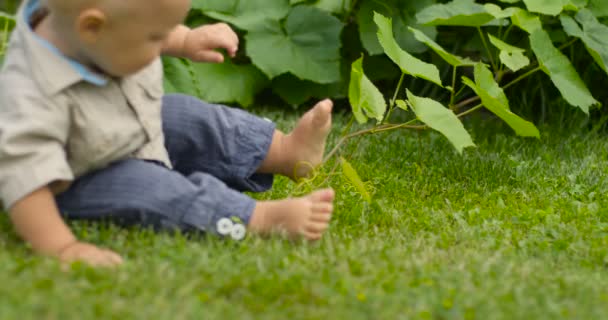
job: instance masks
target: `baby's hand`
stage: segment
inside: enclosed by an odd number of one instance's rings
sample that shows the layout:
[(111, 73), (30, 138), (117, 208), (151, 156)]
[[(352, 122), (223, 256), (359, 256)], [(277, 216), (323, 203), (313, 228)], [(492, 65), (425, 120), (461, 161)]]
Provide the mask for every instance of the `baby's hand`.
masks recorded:
[(62, 263), (68, 264), (77, 261), (81, 261), (91, 266), (98, 267), (113, 267), (122, 264), (123, 262), (122, 258), (116, 253), (110, 250), (99, 248), (91, 244), (77, 241), (62, 249), (58, 256)]
[(183, 52), (185, 57), (195, 62), (201, 62), (222, 63), (225, 57), (215, 49), (225, 49), (230, 57), (235, 57), (238, 50), (239, 43), (239, 39), (236, 33), (226, 23), (216, 23), (218, 24), (207, 25), (196, 28), (188, 32), (185, 38)]

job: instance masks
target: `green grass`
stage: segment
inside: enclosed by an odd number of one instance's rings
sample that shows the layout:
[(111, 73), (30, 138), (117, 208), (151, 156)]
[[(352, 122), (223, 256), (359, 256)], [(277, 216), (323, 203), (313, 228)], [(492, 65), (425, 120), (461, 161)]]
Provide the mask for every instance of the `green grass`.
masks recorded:
[[(0, 219), (0, 319), (91, 319), (95, 318), (180, 319), (406, 319), (599, 319), (608, 314), (608, 139), (601, 134), (578, 129), (575, 121), (543, 129), (542, 141), (519, 139), (495, 120), (472, 126), (478, 147), (459, 157), (440, 135), (405, 132), (372, 136), (349, 146), (345, 153), (374, 192), (374, 202), (368, 205), (339, 174), (328, 181), (338, 191), (337, 210), (328, 236), (317, 245), (296, 244), (278, 239), (249, 238), (241, 243), (216, 239), (154, 233), (137, 229), (126, 230), (107, 225), (75, 224), (75, 229), (81, 238), (113, 248), (124, 255), (128, 263), (114, 271), (89, 269), (78, 265), (65, 274), (53, 260), (33, 256), (15, 237), (5, 216)], [(294, 185), (279, 178), (273, 192), (260, 197), (275, 198), (295, 193)], [(265, 112), (286, 129), (294, 122), (295, 114), (282, 119), (279, 112)]]

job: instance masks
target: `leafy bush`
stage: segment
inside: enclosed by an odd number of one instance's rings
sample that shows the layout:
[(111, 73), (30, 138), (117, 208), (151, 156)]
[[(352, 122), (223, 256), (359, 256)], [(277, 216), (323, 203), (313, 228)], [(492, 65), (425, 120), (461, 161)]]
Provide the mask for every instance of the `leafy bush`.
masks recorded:
[[(361, 1), (341, 0), (328, 0), (310, 1), (286, 0), (216, 1), (194, 0), (193, 11), (189, 23), (194, 26), (211, 20), (229, 22), (243, 35), (242, 56), (235, 61), (231, 61), (219, 66), (215, 65), (193, 64), (176, 59), (165, 59), (165, 68), (170, 75), (167, 82), (167, 89), (199, 95), (204, 99), (216, 102), (237, 102), (245, 106), (251, 104), (255, 95), (268, 87), (290, 104), (297, 105), (312, 97), (346, 97), (349, 77), (349, 66), (365, 49), (374, 55), (382, 54), (382, 49), (375, 36), (376, 30), (372, 20), (374, 11), (389, 12), (397, 8), (394, 13), (399, 43), (415, 52), (420, 53), (428, 50), (407, 32), (407, 26), (413, 25), (421, 28), (434, 38), (437, 32), (435, 27), (425, 27), (416, 25), (415, 13), (426, 6), (434, 4), (436, 0), (406, 1), (395, 0), (387, 1), (365, 0)], [(385, 69), (392, 67), (386, 58), (370, 59), (370, 66), (378, 69), (378, 78), (390, 77), (391, 73), (381, 74)]]
[[(378, 28), (374, 20), (374, 11), (392, 19), (392, 31), (398, 46), (410, 54), (426, 57), (441, 70), (442, 80), (446, 80), (444, 63), (427, 53), (429, 41), (440, 43), (450, 51), (492, 64), (492, 70), (499, 81), (514, 74), (523, 74), (536, 68), (536, 62), (526, 63), (536, 53), (525, 39), (534, 26), (542, 24), (553, 42), (568, 48), (573, 37), (583, 40), (597, 62), (601, 64), (605, 38), (596, 32), (604, 27), (594, 18), (608, 15), (608, 2), (600, 0), (501, 0), (481, 5), (471, 0), (450, 2), (431, 0), (410, 1), (404, 0), (327, 0), (307, 1), (299, 0), (249, 1), (227, 0), (195, 0), (188, 24), (195, 25), (212, 21), (224, 21), (234, 26), (242, 36), (244, 44), (239, 58), (221, 65), (192, 64), (176, 59), (165, 59), (168, 91), (186, 92), (214, 102), (237, 102), (245, 106), (250, 105), (257, 93), (269, 88), (290, 104), (297, 105), (312, 97), (347, 97), (350, 78), (349, 66), (365, 52), (364, 67), (372, 81), (398, 79), (399, 73), (389, 61), (376, 35)], [(585, 91), (584, 101), (578, 101), (581, 96), (565, 96), (573, 105), (583, 104), (585, 111), (592, 103)], [(536, 46), (547, 44), (547, 38), (539, 33), (534, 38)], [(564, 70), (553, 76), (554, 80), (567, 73), (574, 73)], [(578, 80), (574, 86), (586, 91)], [(570, 85), (557, 81), (560, 89)], [(554, 55), (556, 51), (550, 50), (546, 55)], [(412, 78), (406, 77), (406, 84)]]
[(15, 23), (14, 17), (10, 15), (1, 11), (0, 12), (0, 66), (2, 65), (3, 61), (4, 54), (7, 47), (9, 34), (14, 27)]
[[(485, 108), (507, 123), (518, 135), (528, 137), (540, 137), (539, 132), (535, 125), (512, 112), (509, 100), (504, 90), (540, 71), (547, 75), (566, 101), (586, 113), (599, 102), (594, 98), (570, 60), (560, 49), (564, 49), (581, 40), (589, 54), (604, 73), (608, 73), (608, 27), (600, 22), (596, 16), (602, 7), (582, 1), (575, 3), (565, 0), (561, 3), (530, 0), (523, 0), (528, 10), (521, 7), (491, 4), (480, 5), (471, 0), (455, 0), (449, 3), (430, 6), (417, 14), (418, 22), (429, 25), (460, 26), (475, 28), (489, 63), (489, 67), (484, 61), (464, 58), (451, 54), (422, 32), (410, 27), (416, 39), (425, 44), (452, 68), (451, 85), (444, 85), (437, 66), (422, 61), (402, 49), (395, 40), (391, 19), (375, 12), (374, 20), (378, 28), (378, 39), (386, 55), (402, 69), (402, 75), (394, 96), (389, 102), (388, 107), (382, 94), (364, 74), (360, 59), (352, 65), (349, 97), (355, 118), (359, 123), (366, 123), (370, 118), (376, 120), (376, 125), (372, 128), (349, 134), (342, 141), (352, 137), (377, 132), (404, 128), (421, 129), (431, 128), (440, 132), (461, 152), (464, 148), (474, 146), (473, 141), (459, 119), (476, 110)], [(423, 79), (445, 89), (449, 94), (449, 100), (444, 103), (428, 98), (417, 96), (408, 89), (406, 98), (397, 100), (405, 74)], [(390, 123), (393, 110), (414, 111), (411, 120), (397, 124)], [(555, 47), (549, 31), (562, 38), (565, 43), (559, 48)], [(473, 68), (473, 80), (464, 74), (458, 82), (459, 69)], [(511, 82), (500, 85), (504, 77), (512, 77)], [(473, 97), (461, 94), (469, 90), (474, 93)], [(525, 43), (517, 32), (527, 34)], [(521, 48), (510, 44), (514, 41), (525, 46)], [(514, 4), (519, 0), (502, 0)]]

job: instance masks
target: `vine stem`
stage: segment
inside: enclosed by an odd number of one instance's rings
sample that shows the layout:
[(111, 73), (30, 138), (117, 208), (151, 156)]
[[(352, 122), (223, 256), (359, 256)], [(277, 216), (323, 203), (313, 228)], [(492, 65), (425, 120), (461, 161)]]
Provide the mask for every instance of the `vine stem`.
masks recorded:
[(475, 96), (475, 97), (470, 98), (462, 101), (454, 106), (453, 110), (457, 110), (461, 108), (465, 107), (480, 100), (480, 98), (479, 96)]
[(450, 107), (451, 107), (453, 111), (454, 109), (453, 107), (456, 96), (456, 90), (455, 85), (456, 87), (457, 71), (457, 67), (455, 66), (453, 67), (452, 84), (452, 89), (450, 101)]
[(522, 75), (509, 83), (503, 87), (503, 90), (505, 90), (514, 85), (525, 79), (535, 73), (542, 70), (542, 68), (543, 67), (539, 66), (535, 68)]
[[(341, 138), (331, 151), (327, 155), (323, 160), (323, 163), (325, 163), (335, 155), (344, 143), (350, 139), (364, 135), (377, 133), (401, 129), (425, 130), (429, 128), (427, 125), (411, 125), (419, 119), (414, 119), (402, 124), (386, 124), (369, 129), (360, 130), (347, 135)], [(458, 118), (461, 118), (483, 107), (483, 104), (480, 104), (472, 108), (457, 115)], [(477, 101), (472, 99), (468, 99), (471, 101)], [(463, 105), (467, 105), (471, 103), (470, 102)]]
[(372, 128), (354, 132), (345, 136), (340, 139), (336, 145), (328, 154), (324, 159), (323, 162), (326, 162), (335, 155), (335, 154), (346, 141), (352, 138), (369, 134), (376, 133), (403, 128), (423, 130), (427, 127), (425, 126), (414, 126), (410, 124), (418, 120), (413, 120), (403, 124), (395, 125), (397, 124), (387, 124)]
[(484, 47), (487, 52), (491, 64), (494, 71), (497, 71), (498, 69), (493, 56), (487, 42), (484, 34), (480, 27), (476, 27), (478, 31)]
[(461, 118), (465, 116), (474, 112), (483, 107), (483, 104), (478, 104), (470, 109), (461, 113), (456, 116), (459, 118)]
[(383, 122), (389, 120), (394, 108), (397, 98), (403, 84), (405, 76), (405, 73), (402, 72), (401, 76), (396, 89), (394, 93), (393, 97), (390, 101), (389, 106), (389, 110)]

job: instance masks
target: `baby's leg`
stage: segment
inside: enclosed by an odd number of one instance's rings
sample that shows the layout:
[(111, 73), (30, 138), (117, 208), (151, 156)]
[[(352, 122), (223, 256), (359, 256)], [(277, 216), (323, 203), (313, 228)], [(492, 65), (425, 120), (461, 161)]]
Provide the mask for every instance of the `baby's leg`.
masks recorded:
[(321, 163), (327, 137), (331, 128), (331, 112), (333, 105), (330, 99), (320, 102), (300, 119), (292, 132), (286, 135), (275, 128), (274, 124), (238, 109), (229, 108), (224, 106), (207, 104), (193, 97), (182, 95), (166, 95), (163, 101), (163, 127), (167, 148), (175, 169), (185, 175), (199, 171), (209, 173), (223, 181), (233, 188), (243, 191), (264, 191), (272, 185), (272, 178), (269, 174), (281, 174), (294, 179), (307, 176), (313, 168)]
[(175, 170), (187, 176), (195, 172), (202, 172), (210, 174), (227, 184), (230, 188), (242, 191), (262, 192), (268, 190), (273, 185), (273, 176), (268, 173), (264, 174), (256, 172), (268, 154), (275, 130), (275, 125), (271, 122), (250, 114), (242, 110), (218, 105), (209, 104), (192, 97), (184, 95), (168, 95), (163, 98), (162, 120), (166, 147)]
[(114, 163), (108, 167), (81, 177), (65, 192), (55, 197), (61, 211), (70, 219), (101, 220), (109, 220), (122, 225), (138, 225), (163, 230), (200, 231), (212, 234), (218, 234), (218, 224), (220, 220), (225, 219), (241, 224), (241, 228), (248, 224), (256, 205), (255, 201), (242, 193), (229, 188), (221, 181), (211, 175), (198, 172), (185, 176), (159, 164), (137, 159), (129, 159)]
[(62, 213), (72, 219), (99, 220), (108, 220), (124, 225), (138, 225), (163, 230), (199, 231), (231, 237), (240, 240), (245, 236), (247, 225), (252, 232), (265, 234), (273, 230), (285, 231), (289, 237), (302, 237), (313, 240), (319, 238), (327, 226), (331, 213), (330, 201), (334, 194), (330, 191), (317, 192), (307, 197), (273, 202), (256, 202), (248, 196), (227, 187), (223, 182), (208, 174), (197, 172), (186, 176), (155, 163), (134, 159), (130, 159), (115, 163), (108, 167), (80, 178), (65, 192), (55, 197)]
[(322, 161), (325, 150), (326, 141), (332, 125), (331, 113), (333, 105), (332, 100), (325, 100), (320, 102), (305, 114), (298, 122), (292, 132), (286, 135), (279, 131), (275, 131), (273, 139), (267, 156), (257, 172), (264, 173), (274, 173), (281, 174), (296, 180), (299, 178), (308, 176), (312, 169), (319, 165)]
[[(320, 103), (300, 119), (295, 129), (288, 136), (277, 130), (272, 123), (239, 110), (217, 105), (210, 105), (191, 97), (180, 95), (171, 95), (164, 98), (163, 111), (163, 125), (167, 148), (175, 169), (185, 175), (200, 171), (208, 173), (228, 184), (232, 188), (251, 191), (264, 191), (272, 185), (271, 174), (278, 173), (294, 178), (306, 176), (312, 168), (321, 162), (325, 146), (325, 142), (331, 126), (331, 101), (327, 100)], [(332, 190), (323, 190), (301, 198), (256, 203), (249, 226), (255, 232), (266, 234), (276, 230), (282, 230), (292, 237), (304, 237), (310, 239), (318, 239), (327, 227), (333, 209), (332, 204), (334, 197)]]

